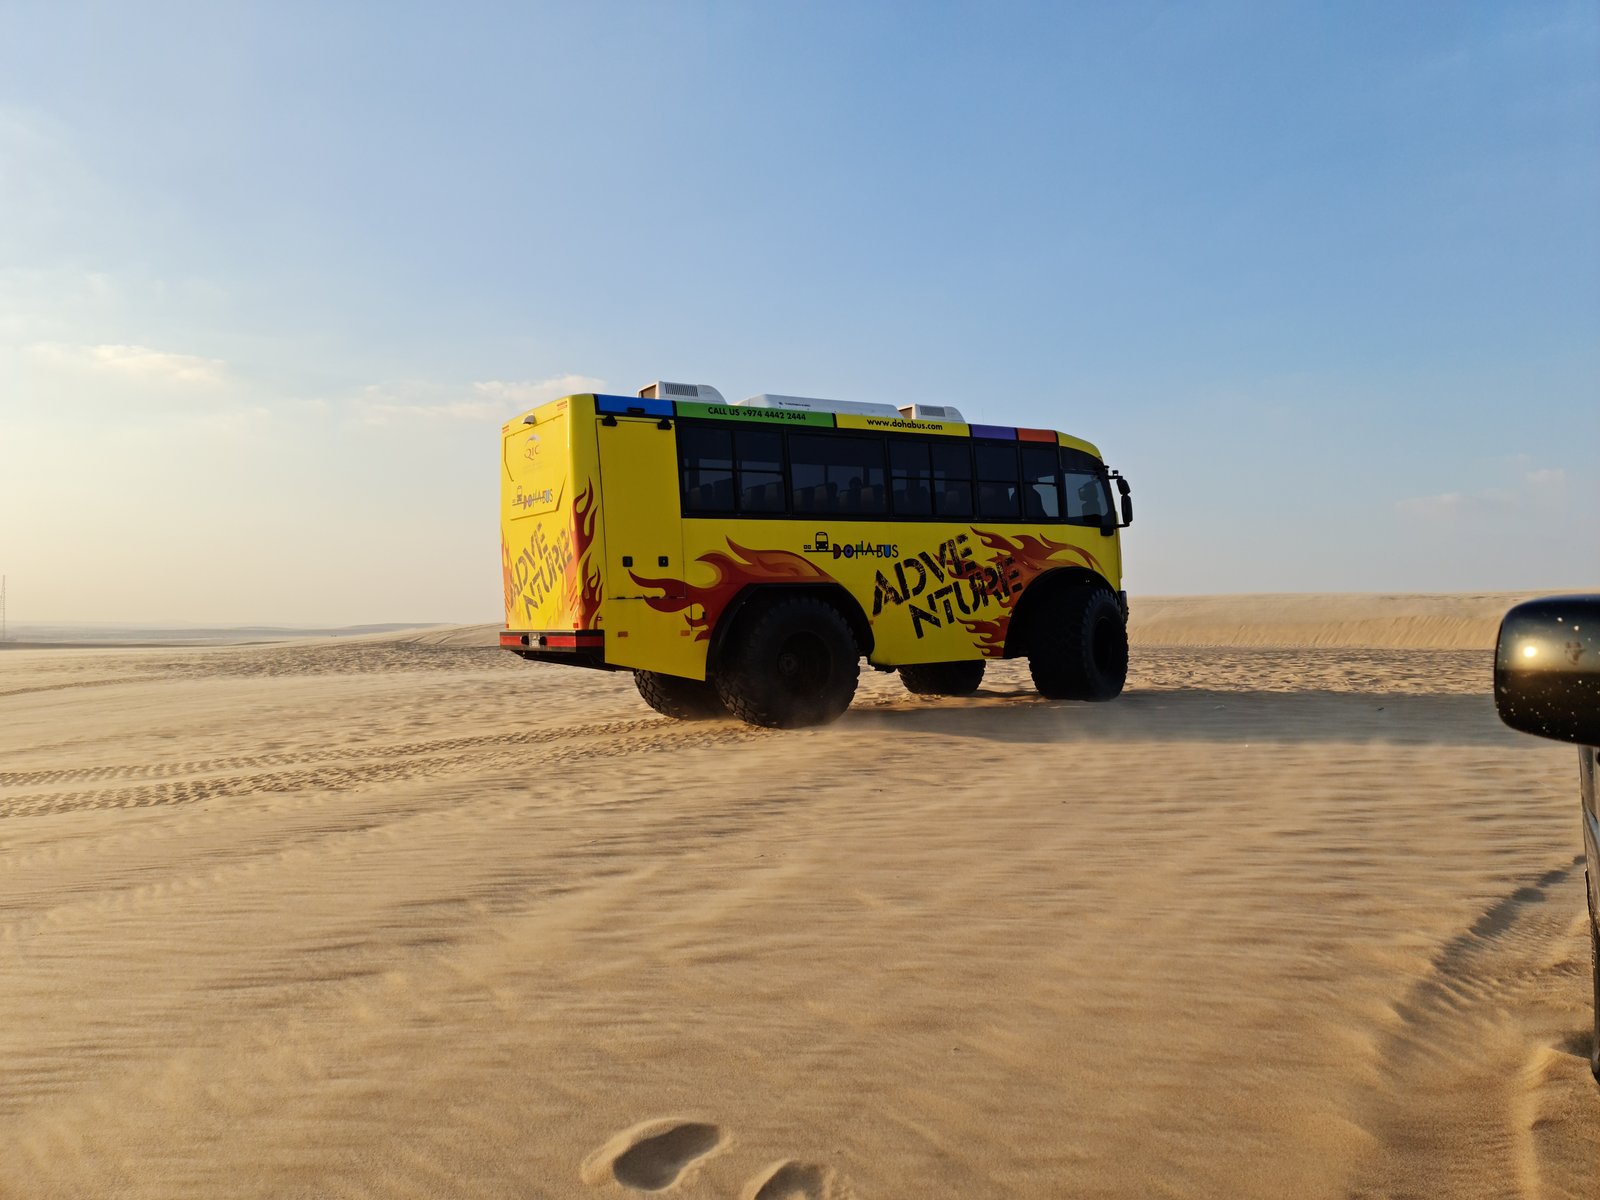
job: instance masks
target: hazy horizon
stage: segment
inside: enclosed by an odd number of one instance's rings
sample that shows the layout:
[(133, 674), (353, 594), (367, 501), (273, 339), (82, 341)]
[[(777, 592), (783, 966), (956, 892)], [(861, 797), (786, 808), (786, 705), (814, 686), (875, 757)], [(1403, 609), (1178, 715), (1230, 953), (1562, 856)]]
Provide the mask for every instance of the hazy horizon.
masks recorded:
[[(68, 621), (32, 620), (7, 622), (12, 640), (52, 633), (97, 633), (168, 635), (212, 633), (328, 633), (381, 632), (442, 627), (502, 626), (501, 614), (496, 612), (474, 621), (401, 620), (339, 624), (325, 623), (289, 623), (269, 621), (194, 622), (157, 618), (139, 621), (100, 620), (90, 619)], [(1526, 595), (1600, 591), (1600, 584), (1575, 587), (1535, 585), (1517, 589), (1467, 589), (1450, 592), (1403, 592), (1383, 589), (1364, 592), (1294, 591), (1243, 593), (1129, 593), (1136, 607), (1140, 601), (1175, 601), (1238, 598), (1242, 600), (1278, 596), (1295, 599), (1338, 600), (1341, 596), (1375, 598), (1502, 596), (1509, 598)]]
[(859, 400), (955, 404), (975, 421), (1057, 427), (1095, 441), (1133, 483), (1138, 517), (1126, 536), (1127, 587), (1136, 594), (1566, 590), (1600, 584), (1600, 125), (1600, 10), (1576, 3), (1302, 9), (1243, 2), (1099, 9), (814, 5), (315, 7), (0, 3), (0, 559), (11, 622), (334, 627), (426, 614), (442, 623), (492, 623), (499, 614), (498, 425), (525, 407), (574, 390), (632, 391), (657, 378), (714, 384), (730, 399), (764, 391)]

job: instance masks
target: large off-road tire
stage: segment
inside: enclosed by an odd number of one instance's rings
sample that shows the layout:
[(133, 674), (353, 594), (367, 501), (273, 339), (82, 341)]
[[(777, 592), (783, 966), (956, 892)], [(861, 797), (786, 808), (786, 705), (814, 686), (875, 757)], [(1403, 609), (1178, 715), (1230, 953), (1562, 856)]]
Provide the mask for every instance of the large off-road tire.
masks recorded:
[(635, 670), (634, 677), (639, 694), (652, 709), (668, 717), (681, 720), (702, 720), (728, 715), (712, 683), (643, 670)]
[(908, 691), (916, 695), (963, 696), (973, 694), (980, 685), (984, 676), (986, 664), (980, 659), (954, 662), (907, 665), (899, 668), (900, 679)]
[[(1591, 958), (1593, 985), (1593, 1027), (1591, 1049), (1591, 1070), (1596, 1079), (1600, 1082), (1600, 934), (1597, 930), (1596, 916), (1591, 898), (1590, 905)], [(1586, 893), (1590, 890), (1587, 870), (1585, 875)]]
[(836, 720), (850, 705), (858, 682), (860, 652), (848, 623), (836, 607), (820, 599), (806, 596), (769, 601), (743, 615), (732, 633), (714, 673), (718, 694), (730, 713), (753, 725), (782, 728), (822, 725)]
[(1083, 586), (1063, 589), (1051, 598), (1048, 610), (1036, 614), (1029, 657), (1030, 672), (1037, 691), (1048, 698), (1093, 701), (1111, 700), (1122, 692), (1128, 667), (1128, 646), (1126, 628), (1117, 598), (1106, 588)]

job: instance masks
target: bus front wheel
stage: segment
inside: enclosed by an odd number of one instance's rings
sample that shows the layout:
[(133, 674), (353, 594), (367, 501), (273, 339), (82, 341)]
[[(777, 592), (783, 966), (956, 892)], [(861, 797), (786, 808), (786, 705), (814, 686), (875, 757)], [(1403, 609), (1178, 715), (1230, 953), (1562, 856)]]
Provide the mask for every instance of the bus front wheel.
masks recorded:
[(1587, 869), (1585, 874), (1586, 892), (1589, 897), (1591, 944), (1591, 960), (1593, 991), (1593, 1025), (1590, 1058), (1591, 1073), (1600, 1081), (1600, 924), (1596, 920), (1592, 891), (1589, 887), (1589, 877)]
[(724, 716), (727, 712), (711, 683), (644, 670), (636, 670), (633, 675), (640, 695), (651, 708), (665, 716), (680, 720), (701, 720)]
[(1037, 691), (1052, 699), (1103, 701), (1115, 698), (1123, 690), (1128, 666), (1128, 645), (1126, 628), (1117, 599), (1109, 590), (1097, 587), (1073, 587), (1062, 590), (1034, 628), (1029, 656), (1030, 672)]
[(958, 696), (972, 695), (983, 681), (986, 663), (980, 660), (908, 665), (898, 668), (901, 680), (907, 691), (917, 695)]
[(836, 720), (850, 705), (858, 683), (860, 653), (849, 625), (838, 609), (820, 598), (804, 596), (771, 601), (743, 615), (714, 674), (719, 697), (732, 714), (753, 725), (788, 729), (826, 724)]

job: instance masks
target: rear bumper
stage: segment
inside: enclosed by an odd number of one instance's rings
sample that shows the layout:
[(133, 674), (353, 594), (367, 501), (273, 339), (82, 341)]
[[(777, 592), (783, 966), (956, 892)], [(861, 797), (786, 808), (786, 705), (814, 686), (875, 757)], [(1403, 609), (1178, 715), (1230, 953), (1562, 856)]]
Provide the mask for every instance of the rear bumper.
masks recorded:
[(600, 630), (511, 631), (504, 630), (499, 633), (499, 645), (527, 660), (560, 663), (597, 669), (615, 669), (605, 662), (604, 632)]

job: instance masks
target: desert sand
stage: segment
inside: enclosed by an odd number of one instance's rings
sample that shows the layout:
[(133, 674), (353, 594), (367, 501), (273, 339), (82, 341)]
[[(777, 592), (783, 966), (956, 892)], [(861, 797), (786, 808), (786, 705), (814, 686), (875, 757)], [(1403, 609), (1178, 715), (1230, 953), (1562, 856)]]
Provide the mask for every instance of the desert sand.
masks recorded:
[(867, 673), (855, 706), (836, 726), (802, 733), (670, 722), (643, 708), (627, 676), (527, 664), (493, 648), (493, 626), (254, 646), (0, 651), (0, 1197), (674, 1197), (737, 1200), (963, 1197), (1591, 1197), (1600, 1193), (1600, 1093), (1587, 1071), (1590, 987), (1573, 751), (1504, 730), (1489, 700), (1490, 642), (1510, 596), (1136, 598), (1130, 689), (1104, 706), (1041, 701), (1018, 663), (994, 664), (979, 696), (955, 701), (910, 697), (892, 676)]

